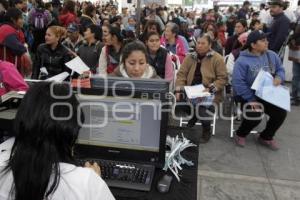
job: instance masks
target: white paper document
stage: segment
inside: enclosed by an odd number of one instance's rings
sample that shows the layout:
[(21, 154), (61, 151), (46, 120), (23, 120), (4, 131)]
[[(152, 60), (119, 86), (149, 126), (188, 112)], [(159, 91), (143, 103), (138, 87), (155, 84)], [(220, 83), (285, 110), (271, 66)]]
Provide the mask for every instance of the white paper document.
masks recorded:
[(271, 74), (268, 72), (261, 70), (258, 75), (253, 84), (251, 88), (255, 90), (256, 90), (255, 95), (260, 98), (267, 102), (268, 102), (278, 107), (290, 112), (291, 108), (290, 107), (290, 93), (288, 88), (281, 85), (277, 86), (274, 86), (273, 82), (273, 78)]
[(207, 97), (211, 95), (209, 92), (202, 92), (206, 89), (205, 88), (201, 83), (200, 85), (188, 86), (184, 86), (185, 91), (189, 99), (193, 99), (201, 97)]
[(73, 71), (74, 71), (81, 75), (82, 74), (84, 74), (82, 73), (90, 70), (88, 66), (79, 58), (81, 57), (76, 56), (78, 57), (76, 57), (70, 61), (64, 64)]
[(68, 72), (63, 72), (59, 74), (50, 78), (46, 79), (46, 81), (52, 81), (61, 83), (62, 82), (70, 75)]

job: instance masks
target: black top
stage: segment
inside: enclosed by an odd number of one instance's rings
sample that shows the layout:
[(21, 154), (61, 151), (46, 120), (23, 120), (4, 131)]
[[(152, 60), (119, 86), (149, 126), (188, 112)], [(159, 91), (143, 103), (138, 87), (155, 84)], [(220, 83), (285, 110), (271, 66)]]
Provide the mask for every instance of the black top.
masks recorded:
[(206, 56), (199, 56), (199, 54), (197, 60), (197, 64), (194, 75), (194, 78), (192, 82), (192, 85), (195, 85), (202, 84), (202, 76), (201, 69), (202, 59)]
[(37, 50), (35, 61), (33, 67), (33, 71), (32, 78), (34, 79), (38, 79), (40, 74), (40, 68), (45, 67), (49, 75), (41, 77), (40, 79), (46, 79), (61, 73), (65, 71), (69, 72), (72, 71), (68, 69), (65, 65), (65, 63), (71, 60), (71, 56), (67, 49), (63, 46), (60, 44), (55, 48), (57, 49), (52, 50), (50, 46), (46, 44), (40, 44)]
[(166, 60), (168, 53), (169, 52), (165, 49), (160, 47), (155, 56), (153, 58), (150, 54), (148, 49), (148, 63), (155, 68), (156, 71), (158, 76), (164, 79), (165, 77), (165, 66)]
[(278, 53), (281, 47), (284, 43), (288, 35), (289, 35), (290, 21), (287, 16), (283, 13), (279, 14), (280, 15), (275, 16), (273, 21), (268, 39), (269, 43), (269, 49)]
[(96, 68), (98, 67), (100, 54), (101, 54), (101, 51), (104, 45), (99, 41), (97, 41), (97, 42), (90, 45), (86, 43), (84, 43), (79, 47), (78, 54), (79, 56), (82, 60), (90, 69), (93, 73), (96, 73)]

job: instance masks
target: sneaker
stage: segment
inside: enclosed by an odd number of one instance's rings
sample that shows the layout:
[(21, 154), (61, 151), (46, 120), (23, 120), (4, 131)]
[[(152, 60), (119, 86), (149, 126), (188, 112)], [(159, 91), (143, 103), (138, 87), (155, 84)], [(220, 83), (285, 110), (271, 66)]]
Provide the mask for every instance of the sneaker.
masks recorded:
[(272, 140), (265, 140), (260, 137), (259, 136), (258, 141), (259, 143), (264, 146), (267, 147), (272, 150), (275, 151), (279, 150), (279, 147), (277, 143), (274, 139)]
[(236, 135), (235, 138), (236, 145), (240, 147), (244, 147), (246, 143), (245, 137), (241, 137)]

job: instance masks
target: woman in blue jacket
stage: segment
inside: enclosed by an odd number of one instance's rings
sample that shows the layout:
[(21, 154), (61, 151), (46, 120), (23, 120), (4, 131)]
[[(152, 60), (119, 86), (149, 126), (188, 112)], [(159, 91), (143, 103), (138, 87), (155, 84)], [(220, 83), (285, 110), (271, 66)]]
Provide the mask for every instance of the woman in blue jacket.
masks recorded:
[[(278, 150), (279, 148), (276, 142), (273, 138), (276, 132), (283, 123), (287, 115), (286, 111), (255, 96), (255, 91), (251, 89), (253, 83), (260, 70), (262, 69), (271, 73), (274, 78), (274, 85), (277, 86), (283, 83), (285, 79), (285, 72), (282, 66), (281, 60), (275, 52), (268, 50), (268, 42), (265, 34), (260, 31), (254, 31), (249, 34), (245, 48), (245, 50), (241, 52), (239, 57), (236, 62), (233, 70), (232, 83), (236, 99), (242, 106), (243, 114), (244, 118), (239, 128), (236, 132), (236, 142), (238, 146), (245, 147), (245, 138), (261, 121), (263, 112), (270, 116), (265, 129), (260, 134), (258, 138), (259, 142), (273, 150)], [(262, 111), (261, 108), (265, 108)]]

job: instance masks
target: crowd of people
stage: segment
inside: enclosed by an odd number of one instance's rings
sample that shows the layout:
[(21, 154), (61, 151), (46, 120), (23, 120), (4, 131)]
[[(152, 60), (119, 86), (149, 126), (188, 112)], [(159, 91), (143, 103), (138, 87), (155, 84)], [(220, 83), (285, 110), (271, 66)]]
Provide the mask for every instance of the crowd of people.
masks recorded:
[[(141, 16), (137, 16), (136, 8), (122, 8), (122, 12), (118, 14), (118, 6), (114, 1), (102, 5), (89, 2), (78, 2), (67, 0), (62, 4), (55, 0), (46, 4), (41, 0), (26, 1), (22, 0), (0, 0), (0, 96), (11, 90), (28, 90), (24, 78), (44, 80), (64, 72), (70, 73), (73, 79), (79, 76), (74, 74), (64, 64), (78, 56), (89, 68), (92, 75), (115, 76), (127, 78), (165, 79), (175, 84), (173, 90), (177, 101), (189, 101), (182, 93), (184, 86), (203, 84), (206, 92), (212, 93), (214, 104), (222, 103), (223, 89), (231, 85), (235, 101), (242, 104), (242, 112), (246, 115), (236, 133), (235, 141), (238, 146), (245, 147), (245, 137), (260, 123), (262, 114), (266, 113), (269, 117), (266, 127), (257, 137), (258, 142), (273, 150), (280, 148), (273, 137), (284, 121), (288, 112), (257, 97), (251, 87), (260, 70), (268, 71), (273, 77), (275, 86), (285, 84), (285, 71), (283, 67), (283, 58), (284, 50), (288, 45), (290, 52), (289, 59), (293, 62), (292, 101), (293, 106), (300, 106), (300, 0), (296, 10), (289, 9), (289, 1), (272, 0), (258, 8), (253, 7), (249, 1), (244, 1), (242, 7), (232, 6), (222, 10), (218, 6), (200, 13), (180, 8), (171, 9), (154, 4), (141, 8)], [(6, 169), (7, 175), (4, 181), (11, 182), (13, 175), (15, 183), (16, 199), (26, 199), (43, 199), (49, 182), (52, 169), (47, 168), (45, 172), (41, 172), (41, 183), (25, 190), (22, 185), (31, 184), (34, 177), (26, 177), (33, 166), (19, 170), (18, 166), (23, 164), (20, 159), (31, 158), (25, 151), (39, 151), (45, 144), (38, 145), (31, 149), (22, 149), (31, 144), (26, 138), (30, 136), (32, 140), (44, 139), (53, 145), (53, 151), (43, 149), (42, 153), (49, 154), (50, 161), (42, 160), (45, 167), (50, 162), (55, 166), (55, 180), (46, 196), (50, 195), (56, 188), (64, 194), (62, 186), (57, 187), (59, 173), (57, 167), (60, 162), (73, 163), (71, 150), (78, 135), (77, 124), (57, 124), (51, 119), (44, 119), (55, 123), (50, 125), (43, 122), (33, 125), (32, 120), (41, 120), (47, 115), (46, 108), (55, 100), (46, 92), (50, 86), (46, 83), (33, 87), (22, 102), (16, 122), (18, 133), (12, 149), (12, 155)], [(215, 113), (215, 108), (211, 105), (198, 105), (198, 101), (193, 101), (194, 113), (187, 126), (192, 128), (199, 119), (203, 127), (201, 143), (207, 143), (211, 137), (211, 121), (208, 113)], [(88, 184), (98, 184), (106, 195), (103, 199), (113, 199), (105, 184), (86, 172), (80, 170), (76, 173), (86, 174)], [(40, 136), (34, 135), (43, 131), (45, 126), (63, 131), (63, 136), (52, 136), (49, 130)], [(0, 197), (9, 194), (9, 188), (0, 187)], [(33, 108), (26, 107), (33, 101), (43, 100)], [(73, 96), (68, 99), (75, 107), (77, 103)], [(64, 93), (67, 89), (63, 85), (56, 88)], [(66, 137), (61, 141), (55, 141), (50, 138)], [(22, 115), (34, 117), (30, 122)], [(86, 164), (97, 171), (97, 166)], [(70, 170), (70, 165), (62, 167)], [(38, 164), (34, 160), (31, 164)], [(248, 120), (253, 117), (257, 120)]]

